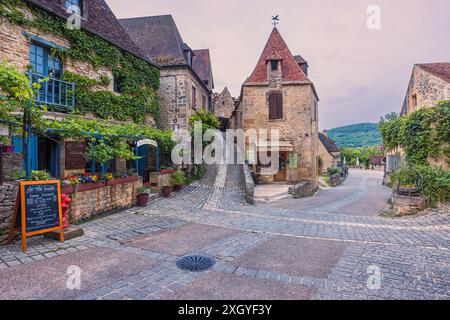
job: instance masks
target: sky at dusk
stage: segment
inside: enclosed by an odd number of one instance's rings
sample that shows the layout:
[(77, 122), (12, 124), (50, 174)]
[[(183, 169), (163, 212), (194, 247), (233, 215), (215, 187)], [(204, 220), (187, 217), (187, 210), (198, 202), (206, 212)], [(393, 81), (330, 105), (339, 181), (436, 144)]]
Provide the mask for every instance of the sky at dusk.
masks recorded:
[[(364, 122), (378, 122), (380, 116), (392, 111), (400, 112), (413, 64), (418, 63), (450, 61), (450, 0), (444, 0), (244, 0), (106, 0), (118, 18), (172, 14), (184, 40), (193, 49), (210, 48), (215, 82), (215, 91), (221, 91), (226, 85), (234, 97), (239, 95), (241, 85), (253, 70), (272, 29), (271, 16), (280, 15), (279, 29), (293, 54), (300, 54), (310, 63), (309, 78), (315, 83), (320, 99), (320, 130), (348, 124)], [(378, 5), (381, 9), (381, 30), (368, 30), (366, 22), (369, 16), (366, 11), (370, 5)]]

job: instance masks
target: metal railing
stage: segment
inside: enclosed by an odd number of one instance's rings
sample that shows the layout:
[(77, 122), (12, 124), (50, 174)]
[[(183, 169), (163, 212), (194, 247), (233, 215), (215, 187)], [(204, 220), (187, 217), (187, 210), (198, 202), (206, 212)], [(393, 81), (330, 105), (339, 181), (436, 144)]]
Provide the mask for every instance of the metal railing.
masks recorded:
[(30, 69), (29, 74), (30, 85), (36, 83), (40, 83), (40, 88), (37, 92), (34, 100), (38, 104), (47, 106), (48, 110), (63, 112), (71, 112), (75, 110), (75, 82), (69, 82), (54, 78), (34, 73)]

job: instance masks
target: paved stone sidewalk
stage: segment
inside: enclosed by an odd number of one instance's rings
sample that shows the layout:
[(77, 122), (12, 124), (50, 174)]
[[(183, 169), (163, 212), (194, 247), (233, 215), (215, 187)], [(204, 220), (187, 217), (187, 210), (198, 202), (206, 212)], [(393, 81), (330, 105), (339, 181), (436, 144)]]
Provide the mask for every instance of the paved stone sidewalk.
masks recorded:
[[(381, 211), (385, 205), (386, 195), (373, 177), (356, 174), (343, 187), (325, 191), (312, 198), (295, 202), (289, 199), (279, 202), (249, 206), (243, 201), (241, 188), (222, 182), (232, 178), (226, 171), (210, 184), (196, 183), (167, 199), (158, 197), (146, 208), (135, 208), (83, 224), (86, 236), (61, 243), (40, 237), (30, 239), (28, 253), (21, 253), (19, 243), (0, 247), (0, 297), (10, 299), (114, 299), (238, 299), (450, 299), (450, 213), (447, 207), (429, 211), (426, 216), (403, 219), (390, 219), (354, 212), (343, 214), (347, 210), (364, 207), (364, 202), (370, 201), (374, 208)], [(180, 257), (193, 254), (205, 255), (214, 259), (215, 263), (211, 270), (200, 273), (193, 273), (177, 269), (176, 262)], [(66, 286), (67, 268), (74, 265), (82, 269), (81, 290), (69, 290)], [(16, 277), (22, 274), (30, 274), (26, 277)]]

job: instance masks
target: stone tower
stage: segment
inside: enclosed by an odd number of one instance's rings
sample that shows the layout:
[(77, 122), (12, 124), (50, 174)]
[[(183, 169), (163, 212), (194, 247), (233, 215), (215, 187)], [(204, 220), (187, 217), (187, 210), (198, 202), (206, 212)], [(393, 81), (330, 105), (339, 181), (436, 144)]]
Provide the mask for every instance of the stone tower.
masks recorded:
[(261, 165), (258, 158), (258, 164), (253, 167), (259, 181), (263, 183), (285, 182), (293, 184), (303, 180), (316, 180), (318, 168), (318, 103), (319, 99), (313, 83), (306, 74), (308, 65), (306, 61), (293, 56), (277, 28), (274, 28), (253, 72), (243, 84), (239, 107), (239, 111), (242, 115), (241, 125), (244, 130), (251, 129), (279, 129), (281, 143), (278, 150), (268, 150), (270, 147), (258, 145), (252, 146), (247, 143), (246, 149), (259, 151), (265, 149), (269, 152), (279, 151), (280, 163), (278, 173), (272, 176), (260, 175)]

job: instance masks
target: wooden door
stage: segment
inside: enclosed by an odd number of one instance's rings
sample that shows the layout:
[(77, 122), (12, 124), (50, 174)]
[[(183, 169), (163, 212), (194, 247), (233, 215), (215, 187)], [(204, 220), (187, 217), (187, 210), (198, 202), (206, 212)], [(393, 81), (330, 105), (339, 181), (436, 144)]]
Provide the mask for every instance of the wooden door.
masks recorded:
[(274, 177), (274, 181), (277, 182), (282, 182), (286, 181), (287, 177), (287, 170), (286, 165), (287, 153), (285, 152), (280, 152), (279, 155), (279, 169), (275, 176)]

